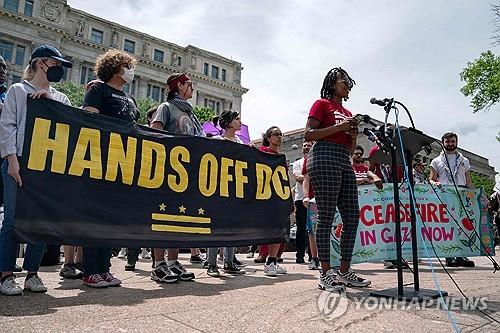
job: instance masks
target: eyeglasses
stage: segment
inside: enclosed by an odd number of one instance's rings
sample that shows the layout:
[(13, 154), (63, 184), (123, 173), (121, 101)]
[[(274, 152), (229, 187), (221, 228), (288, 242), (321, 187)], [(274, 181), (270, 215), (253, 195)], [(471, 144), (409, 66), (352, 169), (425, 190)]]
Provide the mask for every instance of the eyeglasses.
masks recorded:
[(188, 81), (189, 82), (185, 82), (185, 84), (187, 84), (190, 88), (194, 88), (194, 87), (193, 83)]
[(272, 133), (271, 136), (273, 136), (282, 137), (283, 135), (283, 133)]

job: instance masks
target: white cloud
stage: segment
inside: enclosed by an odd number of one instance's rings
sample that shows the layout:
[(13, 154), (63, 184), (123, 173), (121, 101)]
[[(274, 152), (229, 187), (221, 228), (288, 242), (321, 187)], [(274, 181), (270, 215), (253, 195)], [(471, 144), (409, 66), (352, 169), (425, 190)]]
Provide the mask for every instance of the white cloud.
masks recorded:
[(243, 85), (251, 90), (243, 98), (242, 119), (249, 125), (252, 137), (256, 137), (270, 126), (278, 124), (284, 132), (304, 126), (309, 108), (318, 96), (324, 75), (331, 67), (340, 66), (347, 69), (357, 83), (346, 106), (355, 113), (366, 113), (381, 119), (382, 111), (368, 103), (369, 97), (396, 97), (411, 109), (417, 128), (438, 138), (446, 130), (462, 128), (464, 124), (473, 125), (479, 130), (462, 134), (460, 142), (462, 147), (489, 158), (492, 165), (500, 168), (499, 145), (494, 138), (500, 129), (498, 125), (499, 106), (486, 113), (472, 114), (468, 99), (461, 94), (459, 74), (467, 62), (479, 56), (481, 52), (491, 47), (490, 40), (494, 28), (488, 2), (458, 1), (298, 1), (251, 1), (235, 0), (186, 2), (151, 0), (125, 2), (116, 0), (99, 1), (69, 0), (71, 6), (129, 27), (183, 46), (190, 44), (218, 53), (241, 62), (245, 68), (242, 74)]

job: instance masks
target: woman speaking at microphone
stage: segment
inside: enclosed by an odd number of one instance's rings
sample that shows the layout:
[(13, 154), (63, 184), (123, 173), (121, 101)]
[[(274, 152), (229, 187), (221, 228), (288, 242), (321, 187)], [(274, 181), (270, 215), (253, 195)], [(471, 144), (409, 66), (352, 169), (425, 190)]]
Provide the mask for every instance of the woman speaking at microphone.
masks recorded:
[[(305, 131), (305, 141), (316, 141), (308, 155), (307, 167), (311, 184), (314, 190), (318, 212), (316, 237), (319, 259), (321, 263), (322, 271), (318, 288), (329, 291), (342, 291), (346, 286), (363, 287), (367, 286), (372, 282), (356, 275), (350, 268), (353, 249), (355, 242), (359, 218), (359, 209), (356, 178), (350, 162), (351, 150), (356, 146), (357, 124), (352, 118), (351, 112), (344, 108), (342, 103), (348, 99), (350, 91), (356, 82), (341, 67), (331, 69), (325, 76), (319, 99), (311, 107)], [(337, 207), (341, 215), (343, 223), (343, 230), (340, 243), (341, 249), (341, 264), (337, 275), (330, 265), (330, 235), (335, 212)]]

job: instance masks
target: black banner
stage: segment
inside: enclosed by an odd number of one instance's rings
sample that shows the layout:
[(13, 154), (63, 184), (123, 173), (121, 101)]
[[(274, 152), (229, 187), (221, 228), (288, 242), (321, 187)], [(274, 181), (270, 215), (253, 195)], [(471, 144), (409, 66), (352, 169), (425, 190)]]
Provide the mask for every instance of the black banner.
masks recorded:
[(16, 236), (23, 241), (80, 245), (134, 247), (197, 247), (236, 246), (283, 241), (288, 231), (292, 200), (284, 155), (266, 154), (255, 148), (227, 141), (171, 134), (103, 115), (90, 113), (46, 99), (28, 100), (25, 141), (20, 163), (23, 186), (18, 190), (15, 230)]

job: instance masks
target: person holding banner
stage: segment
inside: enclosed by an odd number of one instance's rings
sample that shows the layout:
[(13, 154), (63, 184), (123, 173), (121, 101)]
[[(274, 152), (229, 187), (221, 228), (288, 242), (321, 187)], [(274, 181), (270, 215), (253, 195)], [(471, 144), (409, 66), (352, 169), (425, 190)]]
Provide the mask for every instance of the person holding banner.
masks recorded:
[[(261, 250), (265, 245), (268, 250), (268, 256), (264, 267), (264, 271), (265, 275), (270, 276), (276, 276), (279, 274), (286, 274), (287, 272), (286, 268), (282, 267), (277, 263), (278, 259), (283, 252), (284, 248), (284, 243), (275, 243), (277, 244), (261, 245)], [(269, 128), (263, 136), (262, 146), (258, 148), (261, 151), (272, 154), (280, 154), (279, 150), (281, 146), (282, 142), (283, 135), (281, 131), (278, 127), (274, 126)]]
[[(29, 63), (24, 73), (22, 82), (12, 85), (7, 93), (0, 119), (0, 151), (2, 158), (5, 158), (1, 168), (4, 185), (5, 202), (4, 209), (4, 218), (0, 234), (0, 251), (1, 293), (5, 295), (21, 295), (24, 291), (16, 281), (13, 272), (16, 261), (17, 243), (14, 237), (14, 232), (17, 188), (23, 186), (18, 157), (22, 156), (27, 108), (27, 98), (46, 98), (70, 105), (68, 97), (50, 86), (50, 82), (60, 82), (64, 73), (63, 67), (71, 68), (72, 64), (63, 58), (60, 52), (54, 47), (47, 45), (41, 45), (35, 49), (31, 55)], [(25, 280), (24, 289), (33, 292), (46, 292), (47, 289), (37, 274), (46, 245), (42, 244), (28, 244), (24, 259), (23, 267), (28, 273)], [(31, 184), (23, 184), (28, 187)]]
[[(118, 50), (110, 50), (97, 58), (94, 70), (96, 75), (100, 81), (96, 82), (90, 87), (85, 96), (83, 109), (87, 111), (99, 113), (112, 117), (121, 119), (132, 122), (138, 119), (139, 113), (136, 107), (134, 100), (123, 91), (123, 87), (132, 81), (134, 76), (134, 67), (137, 60), (125, 52)], [(122, 281), (117, 278), (109, 271), (111, 255), (111, 248), (107, 247), (83, 247), (83, 259), (84, 273), (83, 284), (90, 287), (97, 288), (120, 285)]]
[[(241, 122), (239, 113), (235, 111), (225, 111), (218, 117), (218, 123), (224, 131), (223, 135), (212, 136), (213, 139), (225, 140), (241, 144), (243, 144), (240, 138), (236, 135), (236, 131), (241, 130)], [(235, 247), (224, 247), (223, 260), (224, 260), (223, 271), (229, 274), (244, 274), (247, 272), (238, 267), (234, 260), (235, 258)], [(218, 248), (209, 248), (207, 258), (208, 264), (207, 275), (214, 277), (219, 277), (220, 275), (217, 264), (217, 254)]]
[[(471, 181), (470, 170), (471, 168), (469, 160), (459, 152), (457, 151), (458, 143), (458, 135), (452, 132), (447, 132), (442, 137), (442, 141), (443, 151), (435, 158), (431, 161), (430, 168), (430, 183), (435, 186), (448, 185), (464, 186), (468, 188), (474, 188), (474, 187)], [(446, 259), (446, 266), (451, 267), (475, 267), (475, 262), (465, 257), (450, 257)]]
[[(316, 141), (309, 154), (307, 167), (311, 184), (314, 190), (318, 212), (316, 239), (322, 270), (318, 287), (323, 290), (338, 292), (345, 289), (345, 285), (359, 287), (368, 286), (372, 282), (359, 276), (351, 270), (350, 266), (359, 220), (359, 210), (357, 186), (355, 175), (350, 162), (350, 156), (356, 144), (358, 126), (351, 113), (343, 107), (342, 102), (348, 99), (350, 91), (355, 82), (343, 68), (334, 68), (329, 71), (324, 79), (321, 91), (321, 99), (317, 100), (311, 108), (305, 130), (305, 141)], [(341, 264), (337, 275), (330, 265), (330, 237), (335, 211), (337, 207), (341, 215), (343, 223), (343, 230), (340, 243), (341, 249)]]
[[(193, 84), (189, 76), (185, 73), (174, 73), (167, 78), (167, 83), (169, 90), (166, 101), (159, 106), (152, 120), (151, 128), (166, 130), (171, 133), (199, 136), (205, 136), (201, 125), (193, 111), (193, 107), (187, 100), (191, 98), (193, 94)], [(179, 249), (168, 249), (168, 260), (165, 264), (165, 249), (154, 248), (155, 267), (151, 273), (151, 279), (158, 282), (175, 282), (180, 279), (182, 281), (189, 281), (195, 278), (194, 273), (187, 271), (184, 267), (178, 260)], [(192, 249), (191, 255), (193, 259), (199, 258), (199, 254), (194, 253)]]

